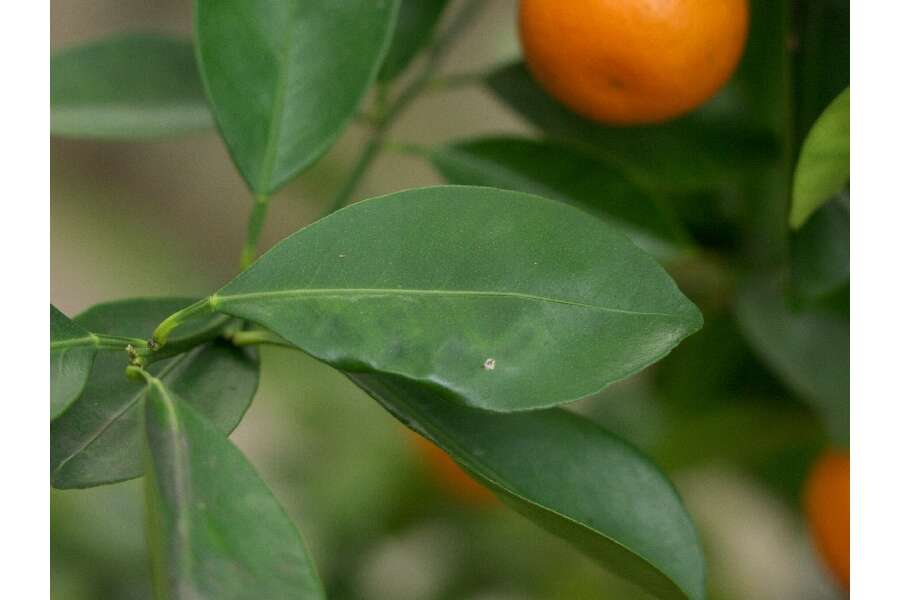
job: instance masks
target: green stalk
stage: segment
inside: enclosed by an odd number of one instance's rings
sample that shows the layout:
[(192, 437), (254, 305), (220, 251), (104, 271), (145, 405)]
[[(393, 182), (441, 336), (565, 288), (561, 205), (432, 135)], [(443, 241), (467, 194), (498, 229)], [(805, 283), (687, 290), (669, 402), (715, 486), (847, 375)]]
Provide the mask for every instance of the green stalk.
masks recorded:
[(253, 330), (237, 331), (231, 334), (229, 338), (233, 345), (240, 347), (252, 345), (266, 344), (297, 349), (294, 345), (281, 337), (267, 330)]
[(379, 90), (378, 104), (384, 109), (376, 116), (374, 131), (360, 153), (345, 184), (338, 190), (325, 214), (336, 211), (348, 203), (374, 160), (383, 148), (386, 136), (397, 119), (414, 99), (428, 88), (434, 74), (441, 65), (452, 43), (458, 36), (477, 16), (486, 4), (483, 0), (468, 0), (458, 12), (455, 19), (451, 22), (443, 33), (435, 39), (428, 52), (426, 61), (416, 76), (392, 103), (385, 104), (384, 90)]
[(264, 194), (257, 194), (254, 198), (254, 202), (250, 217), (248, 222), (246, 240), (242, 249), (240, 259), (240, 270), (243, 271), (256, 259), (258, 248), (258, 244), (262, 229), (266, 219), (269, 197)]
[(225, 331), (228, 324), (232, 322), (232, 318), (227, 315), (222, 315), (217, 319), (211, 320), (209, 326), (191, 335), (176, 339), (162, 347), (158, 345), (154, 348), (138, 349), (134, 351), (134, 360), (146, 366), (155, 362), (190, 351), (194, 348), (212, 341), (220, 337), (226, 337)]
[(213, 311), (217, 297), (214, 295), (198, 301), (191, 305), (172, 314), (157, 326), (148, 345), (150, 349), (155, 351), (161, 349), (166, 343), (171, 332), (182, 323), (190, 319)]
[(380, 124), (363, 147), (348, 177), (333, 198), (329, 207), (325, 214), (329, 214), (341, 208), (347, 204), (374, 160), (380, 153), (383, 147), (383, 140), (387, 129)]
[(456, 73), (433, 79), (428, 82), (426, 92), (439, 92), (482, 84), (493, 70), (466, 72)]
[(81, 338), (55, 341), (51, 342), (50, 347), (51, 351), (75, 347), (92, 347), (102, 350), (126, 350), (128, 346), (139, 347), (148, 347), (147, 341), (142, 339), (111, 335), (90, 333), (89, 335)]

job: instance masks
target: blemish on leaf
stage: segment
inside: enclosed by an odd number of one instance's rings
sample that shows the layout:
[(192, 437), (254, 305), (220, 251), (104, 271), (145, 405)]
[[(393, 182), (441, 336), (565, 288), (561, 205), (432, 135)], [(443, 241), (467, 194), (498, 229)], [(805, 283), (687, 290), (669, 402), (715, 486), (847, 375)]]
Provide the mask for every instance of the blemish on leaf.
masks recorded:
[(494, 370), (496, 366), (496, 360), (493, 358), (488, 358), (484, 361), (483, 366), (483, 368), (487, 370)]

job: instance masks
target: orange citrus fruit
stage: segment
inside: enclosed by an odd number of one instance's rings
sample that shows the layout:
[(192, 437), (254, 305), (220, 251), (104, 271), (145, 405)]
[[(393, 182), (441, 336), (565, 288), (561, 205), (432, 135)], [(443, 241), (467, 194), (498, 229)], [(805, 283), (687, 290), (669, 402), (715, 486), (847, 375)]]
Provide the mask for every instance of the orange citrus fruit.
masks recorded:
[(596, 121), (622, 125), (660, 122), (690, 111), (712, 96), (730, 77), (741, 58), (747, 37), (749, 12), (747, 0), (521, 0), (519, 8), (519, 32), (526, 63), (537, 81), (552, 95), (575, 112)]
[(806, 482), (805, 505), (808, 523), (816, 548), (826, 565), (845, 589), (849, 590), (850, 572), (850, 458), (848, 453), (844, 451), (831, 450), (824, 453), (815, 463)]
[(449, 457), (442, 449), (418, 434), (413, 434), (409, 436), (417, 450), (441, 487), (456, 498), (468, 504), (485, 506), (496, 504), (497, 500), (488, 489), (476, 481)]

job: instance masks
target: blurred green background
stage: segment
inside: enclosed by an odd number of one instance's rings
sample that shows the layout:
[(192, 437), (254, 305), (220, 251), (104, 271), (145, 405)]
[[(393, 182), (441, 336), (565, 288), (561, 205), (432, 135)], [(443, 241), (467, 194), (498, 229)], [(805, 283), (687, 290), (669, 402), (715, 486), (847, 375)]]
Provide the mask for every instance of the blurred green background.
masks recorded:
[[(232, 437), (259, 470), (307, 538), (331, 598), (391, 600), (644, 598), (560, 541), (503, 507), (470, 505), (447, 493), (398, 424), (372, 401), (334, 371), (296, 352), (264, 347), (261, 388), (247, 416)], [(651, 453), (675, 481), (702, 533), (708, 562), (711, 598), (721, 600), (810, 600), (839, 598), (811, 551), (799, 506), (799, 486), (810, 459), (825, 439), (813, 416), (761, 367), (740, 340), (728, 311), (711, 311), (706, 328), (660, 365), (574, 407)], [(252, 199), (217, 136), (211, 132), (175, 141), (146, 144), (99, 143), (54, 139), (51, 144), (51, 294), (54, 304), (72, 316), (99, 301), (143, 295), (201, 295), (219, 287), (234, 274)], [(150, 598), (147, 558), (143, 545), (141, 481), (80, 491), (52, 492), (52, 589), (57, 600)], [(155, 31), (190, 35), (190, 1), (92, 0), (51, 1), (53, 50), (121, 31)], [(391, 137), (427, 144), (479, 134), (529, 132), (526, 125), (483, 90), (473, 87), (423, 96), (404, 116)], [(275, 197), (263, 238), (264, 248), (318, 217), (353, 161), (364, 131), (352, 126), (326, 158)], [(449, 57), (447, 72), (485, 69), (518, 57), (514, 0), (493, 0), (477, 25), (466, 34)], [(441, 182), (424, 161), (389, 153), (380, 157), (355, 198)], [(703, 296), (713, 306), (730, 278), (709, 264), (688, 260), (670, 266), (690, 296)]]

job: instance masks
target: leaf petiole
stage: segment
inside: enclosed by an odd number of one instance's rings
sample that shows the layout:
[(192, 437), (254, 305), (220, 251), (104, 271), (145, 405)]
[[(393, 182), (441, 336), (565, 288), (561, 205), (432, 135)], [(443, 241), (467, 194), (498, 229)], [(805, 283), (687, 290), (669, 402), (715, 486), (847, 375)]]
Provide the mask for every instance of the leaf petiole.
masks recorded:
[(245, 242), (241, 252), (240, 263), (240, 271), (245, 270), (256, 258), (259, 239), (266, 217), (269, 197), (265, 194), (256, 194), (254, 200), (253, 206), (247, 228), (247, 234)]
[(213, 311), (216, 304), (216, 296), (214, 295), (209, 297), (202, 299), (174, 313), (161, 322), (154, 331), (152, 336), (147, 345), (150, 349), (155, 351), (161, 349), (166, 343), (171, 332), (182, 323), (190, 319)]
[(102, 334), (92, 333), (83, 337), (54, 341), (51, 342), (50, 347), (51, 351), (77, 347), (94, 347), (101, 350), (123, 350), (130, 346), (142, 348), (148, 347), (148, 342), (142, 339)]
[(225, 337), (234, 345), (239, 347), (253, 345), (267, 344), (297, 349), (295, 346), (280, 336), (269, 331), (261, 330), (255, 330), (237, 331)]

